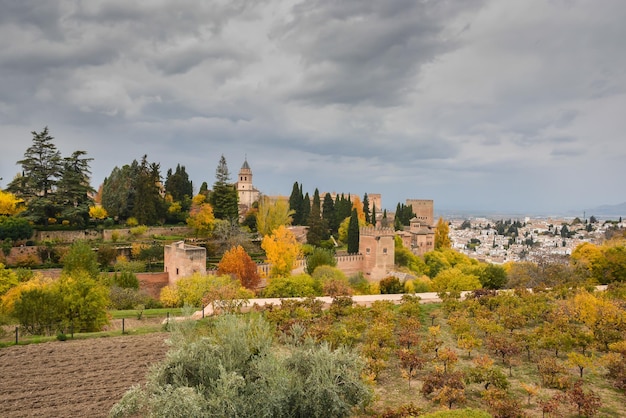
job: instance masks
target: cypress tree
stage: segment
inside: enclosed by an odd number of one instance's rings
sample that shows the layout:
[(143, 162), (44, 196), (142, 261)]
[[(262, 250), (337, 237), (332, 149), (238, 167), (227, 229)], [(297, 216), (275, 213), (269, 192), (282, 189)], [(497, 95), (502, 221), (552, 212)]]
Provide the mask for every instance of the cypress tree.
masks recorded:
[(312, 245), (320, 246), (321, 241), (329, 238), (327, 222), (321, 217), (321, 203), (318, 189), (316, 187), (314, 194), (311, 210), (307, 223), (309, 227), (307, 234), (307, 242)]
[(297, 181), (296, 181), (293, 186), (291, 194), (289, 200), (289, 204), (290, 210), (294, 210), (293, 219), (293, 225), (302, 225), (303, 223), (302, 213), (303, 209), (303, 201), (302, 190)]
[(308, 192), (307, 192), (304, 197), (303, 201), (302, 212), (302, 220), (301, 225), (305, 225), (308, 220), (311, 210), (311, 201)]
[(367, 224), (371, 224), (371, 217), (370, 213), (369, 204), (368, 194), (366, 193), (365, 192), (363, 199), (362, 204), (363, 202), (363, 213), (364, 211), (365, 220)]
[(334, 234), (336, 233), (338, 228), (338, 224), (336, 221), (335, 204), (330, 193), (326, 193), (323, 200), (322, 209), (322, 217), (326, 222), (331, 233)]
[(376, 226), (376, 207), (375, 203), (373, 203), (372, 208), (372, 213), (370, 219), (372, 225)]
[(348, 237), (347, 250), (349, 254), (354, 254), (358, 253), (359, 249), (359, 244), (360, 234), (358, 221), (358, 217), (356, 209), (353, 209), (350, 218), (348, 229)]

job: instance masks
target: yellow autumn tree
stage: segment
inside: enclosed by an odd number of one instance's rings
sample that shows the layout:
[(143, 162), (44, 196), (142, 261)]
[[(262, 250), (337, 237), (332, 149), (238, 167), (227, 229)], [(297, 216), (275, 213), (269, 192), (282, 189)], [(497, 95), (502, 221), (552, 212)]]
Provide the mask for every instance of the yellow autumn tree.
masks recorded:
[(256, 214), (257, 231), (263, 236), (270, 234), (277, 228), (282, 225), (291, 225), (292, 221), (292, 216), (295, 212), (289, 208), (289, 200), (279, 199), (273, 202), (266, 196), (259, 201), (258, 210)]
[(18, 198), (10, 192), (5, 192), (0, 189), (0, 215), (12, 216), (17, 214), (25, 210), (24, 204), (23, 200)]
[(363, 222), (363, 225), (366, 225), (365, 213), (364, 212), (363, 204), (359, 197), (357, 196), (351, 196), (352, 208), (356, 209), (359, 222), (360, 226)]
[(270, 235), (266, 235), (263, 239), (261, 246), (265, 252), (269, 264), (271, 265), (270, 272), (270, 277), (285, 277), (289, 276), (296, 265), (296, 261), (302, 256), (302, 251), (301, 246), (292, 232), (283, 225), (281, 225)]
[(434, 242), (435, 250), (447, 248), (451, 248), (451, 242), (449, 236), (449, 226), (447, 221), (440, 217), (437, 223), (435, 231)]
[(199, 194), (192, 199), (192, 205), (189, 214), (189, 216), (186, 221), (189, 226), (193, 229), (197, 236), (202, 235), (208, 235), (211, 231), (215, 223), (215, 218), (212, 206), (208, 203), (205, 203), (206, 196)]
[(105, 208), (99, 205), (95, 205), (97, 206), (91, 206), (89, 209), (89, 214), (90, 218), (97, 220), (102, 220), (106, 218), (107, 218), (108, 214)]

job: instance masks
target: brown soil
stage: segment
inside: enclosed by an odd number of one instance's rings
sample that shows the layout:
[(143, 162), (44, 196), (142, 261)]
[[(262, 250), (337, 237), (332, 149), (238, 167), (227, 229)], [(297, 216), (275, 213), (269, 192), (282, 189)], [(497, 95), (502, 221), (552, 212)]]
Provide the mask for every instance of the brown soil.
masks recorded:
[(60, 341), (9, 347), (0, 349), (0, 417), (106, 417), (113, 406), (133, 384), (143, 383), (150, 365), (163, 359), (168, 348), (164, 341), (169, 335), (164, 333), (101, 338), (60, 342)]

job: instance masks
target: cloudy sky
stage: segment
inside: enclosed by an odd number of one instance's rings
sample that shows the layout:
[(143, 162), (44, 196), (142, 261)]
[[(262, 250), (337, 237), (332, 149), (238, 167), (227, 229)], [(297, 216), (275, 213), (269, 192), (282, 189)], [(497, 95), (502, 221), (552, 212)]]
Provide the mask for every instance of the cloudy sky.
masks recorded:
[(357, 194), (381, 193), (384, 207), (391, 209), (408, 198), (435, 199), (435, 208), (549, 213), (626, 202), (626, 3), (622, 0), (382, 0), (211, 0), (108, 0), (0, 0), (0, 187), (4, 187), (21, 168), (16, 164), (32, 141), (31, 131), (48, 127), (64, 157), (83, 149), (91, 156), (94, 188), (116, 167), (148, 154), (148, 161), (161, 163), (162, 174), (179, 163), (185, 166), (196, 188), (204, 181), (212, 185), (220, 155), (225, 155), (233, 180), (246, 157), (253, 171), (255, 186), (268, 195), (289, 195), (296, 180), (310, 193), (315, 189)]

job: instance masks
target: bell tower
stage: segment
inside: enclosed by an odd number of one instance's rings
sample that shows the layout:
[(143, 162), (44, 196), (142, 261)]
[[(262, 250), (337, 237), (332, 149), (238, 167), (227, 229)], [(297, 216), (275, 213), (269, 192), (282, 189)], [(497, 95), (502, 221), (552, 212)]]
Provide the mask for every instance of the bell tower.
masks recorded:
[(252, 180), (252, 172), (246, 158), (238, 174), (237, 189), (239, 201), (239, 204), (244, 206), (248, 208), (258, 199), (258, 191), (254, 188)]

